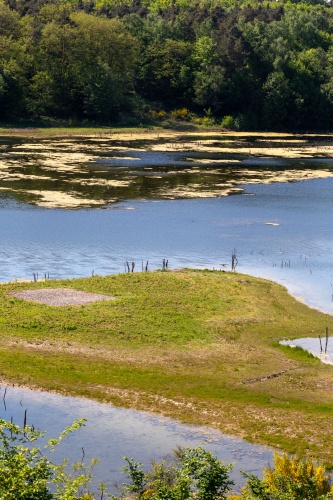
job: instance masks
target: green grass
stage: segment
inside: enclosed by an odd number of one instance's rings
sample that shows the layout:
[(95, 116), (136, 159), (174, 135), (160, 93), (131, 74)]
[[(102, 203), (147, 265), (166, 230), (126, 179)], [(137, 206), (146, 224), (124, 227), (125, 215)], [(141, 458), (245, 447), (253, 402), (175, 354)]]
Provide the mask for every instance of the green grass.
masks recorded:
[[(278, 340), (312, 336), (324, 331), (331, 321), (330, 316), (309, 308), (289, 296), (284, 288), (271, 282), (233, 273), (184, 270), (176, 272), (131, 273), (114, 276), (20, 284), (8, 283), (0, 287), (0, 375), (5, 381), (76, 395), (81, 395), (119, 405), (162, 412), (186, 421), (211, 425), (229, 433), (245, 436), (250, 440), (274, 445), (288, 451), (309, 453), (329, 463), (333, 448), (333, 439), (327, 431), (333, 420), (333, 367), (326, 365), (304, 351), (279, 345)], [(14, 298), (8, 294), (18, 290), (56, 286), (108, 294), (115, 297), (114, 301), (92, 303), (84, 306), (52, 307)]]
[[(189, 131), (203, 131), (207, 132), (211, 128), (193, 123), (184, 122), (176, 120), (175, 121), (165, 120), (167, 121), (156, 123), (146, 122), (136, 126), (119, 124), (116, 123), (109, 126), (102, 125), (72, 126), (54, 125), (29, 122), (24, 124), (18, 123), (6, 124), (0, 123), (0, 136), (6, 136), (39, 139), (47, 138), (72, 137), (99, 136), (114, 134), (141, 134), (146, 132), (159, 134), (160, 133), (176, 132), (185, 133)], [(212, 129), (216, 131), (216, 125)]]
[(127, 127), (118, 125), (104, 126), (41, 126), (37, 124), (28, 124), (25, 126), (13, 124), (7, 125), (0, 124), (0, 135), (6, 136), (7, 135), (14, 136), (39, 138), (50, 137), (81, 136), (89, 136), (93, 135), (95, 136), (113, 133), (141, 133), (145, 131), (162, 130), (162, 126), (154, 126), (146, 125), (135, 127)]
[[(63, 137), (73, 137), (100, 136), (114, 134), (141, 134), (145, 132), (161, 132), (173, 128), (169, 126), (145, 124), (138, 126), (126, 126), (120, 125), (100, 126), (41, 126), (33, 124), (25, 126), (7, 125), (0, 124), (0, 135), (4, 136), (32, 138), (37, 139)], [(192, 125), (194, 130), (201, 130), (201, 127)]]

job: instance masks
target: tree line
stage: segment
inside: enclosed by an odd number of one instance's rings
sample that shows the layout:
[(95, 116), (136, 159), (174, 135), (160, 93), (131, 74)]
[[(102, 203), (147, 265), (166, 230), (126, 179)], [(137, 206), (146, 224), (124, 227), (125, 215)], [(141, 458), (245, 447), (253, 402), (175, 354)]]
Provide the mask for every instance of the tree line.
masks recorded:
[(0, 120), (33, 119), (62, 119), (72, 123), (78, 121), (105, 123), (127, 121), (157, 120), (175, 110), (183, 110), (183, 117), (196, 116), (238, 129), (287, 130), (330, 130), (333, 126), (333, 11), (330, 3), (318, 0), (264, 2), (260, 0), (91, 0), (0, 0)]

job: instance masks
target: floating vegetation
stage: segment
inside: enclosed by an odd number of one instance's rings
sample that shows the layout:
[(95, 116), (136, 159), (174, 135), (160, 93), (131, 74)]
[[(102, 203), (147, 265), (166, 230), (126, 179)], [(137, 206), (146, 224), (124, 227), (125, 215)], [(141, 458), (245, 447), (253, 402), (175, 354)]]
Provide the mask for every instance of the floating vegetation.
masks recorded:
[(305, 179), (333, 177), (332, 146), (323, 138), (315, 143), (313, 137), (260, 134), (240, 134), (236, 136), (217, 132), (177, 134), (173, 132), (133, 134), (129, 132), (124, 134), (106, 134), (101, 137), (80, 137), (52, 139), (23, 139), (3, 138), (4, 144), (0, 151), (0, 191), (5, 196), (15, 197), (19, 201), (48, 208), (69, 208), (101, 207), (129, 199), (182, 199), (220, 197), (244, 192), (240, 184), (252, 183), (291, 182)]

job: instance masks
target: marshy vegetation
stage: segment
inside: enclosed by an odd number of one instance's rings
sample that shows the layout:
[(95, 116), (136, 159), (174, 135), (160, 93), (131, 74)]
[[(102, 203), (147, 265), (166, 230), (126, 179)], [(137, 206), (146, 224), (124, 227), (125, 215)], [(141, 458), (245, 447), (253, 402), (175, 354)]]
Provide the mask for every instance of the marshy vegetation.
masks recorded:
[(34, 128), (26, 130), (1, 128), (0, 133), (0, 194), (7, 200), (13, 198), (19, 202), (51, 209), (56, 208), (77, 209), (106, 207), (125, 200), (164, 200), (206, 198), (215, 198), (244, 192), (244, 184), (283, 182), (290, 182), (306, 179), (333, 177), (333, 143), (330, 135), (314, 136), (310, 134), (238, 133), (198, 130), (194, 132), (184, 132), (158, 129), (150, 130), (97, 128), (84, 130), (79, 128), (55, 129)]

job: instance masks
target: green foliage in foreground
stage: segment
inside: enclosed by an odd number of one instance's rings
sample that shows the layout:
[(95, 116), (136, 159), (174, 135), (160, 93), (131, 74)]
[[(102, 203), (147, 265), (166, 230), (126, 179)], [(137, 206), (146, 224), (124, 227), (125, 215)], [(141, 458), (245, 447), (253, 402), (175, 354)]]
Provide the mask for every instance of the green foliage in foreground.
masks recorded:
[[(243, 473), (249, 479), (241, 495), (228, 495), (234, 483), (229, 477), (233, 465), (225, 463), (201, 447), (191, 448), (179, 448), (174, 451), (173, 456), (165, 459), (158, 463), (153, 461), (148, 472), (143, 471), (141, 463), (125, 457), (127, 465), (122, 468), (130, 482), (123, 485), (120, 495), (113, 495), (106, 492), (106, 485), (101, 483), (97, 494), (92, 493), (89, 487), (92, 476), (92, 468), (94, 461), (87, 467), (81, 462), (74, 465), (71, 472), (68, 472), (68, 461), (64, 460), (61, 465), (54, 464), (43, 452), (41, 447), (36, 445), (36, 440), (45, 434), (31, 427), (21, 427), (0, 418), (0, 500), (98, 500), (107, 497), (115, 500), (129, 498), (140, 500), (185, 500), (189, 499), (202, 500), (244, 499), (249, 500), (329, 500), (333, 498), (333, 490), (330, 484), (330, 479), (323, 466), (315, 463), (309, 459), (297, 459), (275, 454), (274, 468), (265, 469), (263, 479)], [(75, 422), (64, 430), (58, 439), (50, 439), (45, 447), (50, 452), (71, 432), (83, 426), (84, 419)]]
[[(49, 460), (40, 447), (35, 444), (37, 440), (43, 437), (44, 433), (31, 427), (20, 427), (13, 423), (0, 419), (0, 500), (49, 500), (53, 499), (64, 500), (91, 498), (83, 495), (91, 479), (94, 460), (87, 468), (81, 463), (74, 464), (71, 472), (67, 472), (67, 459), (62, 464), (58, 465)], [(84, 420), (78, 420), (64, 430), (58, 439), (50, 439), (45, 447), (51, 453), (68, 434), (82, 427)]]
[(128, 465), (124, 467), (124, 471), (132, 483), (124, 485), (124, 489), (122, 495), (126, 497), (130, 494), (134, 494), (136, 498), (183, 500), (194, 498), (198, 500), (212, 500), (223, 499), (233, 483), (229, 478), (229, 473), (232, 469), (232, 465), (226, 465), (215, 457), (209, 452), (200, 447), (192, 448), (178, 449), (174, 454), (174, 460), (169, 463), (165, 460), (160, 463), (152, 462), (152, 469), (147, 474), (140, 468), (141, 464), (133, 461), (135, 460), (125, 458)]
[[(72, 470), (68, 473), (68, 460), (64, 460), (60, 465), (54, 463), (43, 453), (43, 449), (36, 445), (36, 440), (44, 436), (43, 432), (36, 430), (32, 427), (20, 427), (13, 423), (0, 419), (0, 500), (87, 500), (97, 498), (103, 498), (104, 494), (114, 499), (119, 497), (110, 494), (105, 491), (106, 485), (100, 483), (97, 496), (89, 491), (89, 485), (92, 478), (92, 468), (95, 464), (95, 460), (87, 467), (81, 462), (73, 465)], [(214, 500), (225, 498), (225, 494), (233, 483), (228, 477), (233, 465), (226, 465), (204, 449), (199, 447), (194, 449), (179, 449), (175, 456), (175, 460), (168, 464), (165, 460), (159, 464), (153, 463), (151, 472), (145, 473), (140, 467), (141, 463), (135, 463), (133, 459), (125, 459), (128, 465), (124, 469), (127, 477), (131, 480), (131, 484), (125, 484), (121, 497), (130, 495), (136, 498), (176, 499), (185, 500), (194, 497), (198, 500)], [(84, 419), (75, 422), (64, 430), (59, 438), (49, 440), (45, 447), (48, 451), (48, 455), (55, 449), (68, 434), (82, 427)]]

